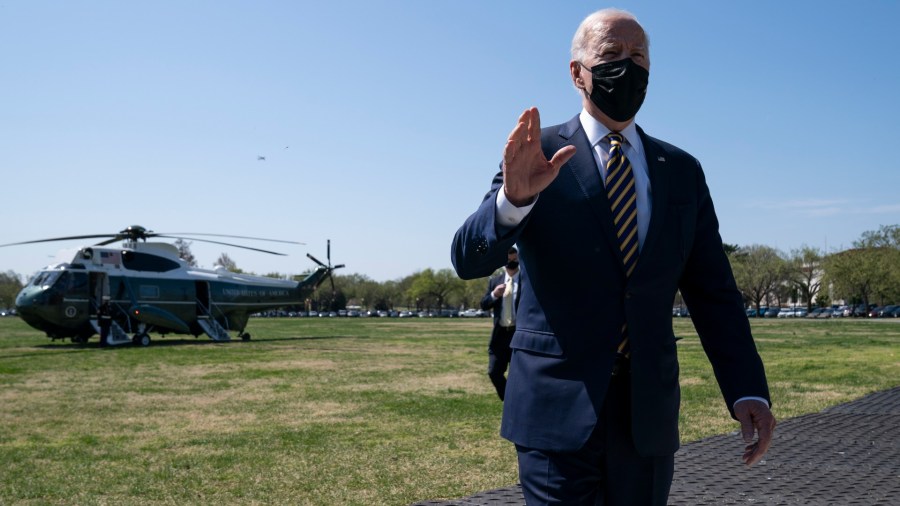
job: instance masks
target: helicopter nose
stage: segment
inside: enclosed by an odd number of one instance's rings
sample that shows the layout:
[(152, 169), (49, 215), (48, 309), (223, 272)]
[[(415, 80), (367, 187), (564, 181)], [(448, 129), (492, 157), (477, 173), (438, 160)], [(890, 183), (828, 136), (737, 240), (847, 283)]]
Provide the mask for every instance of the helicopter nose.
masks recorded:
[(37, 300), (41, 295), (40, 291), (29, 290), (28, 286), (17, 295), (15, 304), (18, 315), (27, 322), (33, 321), (38, 315), (41, 303)]

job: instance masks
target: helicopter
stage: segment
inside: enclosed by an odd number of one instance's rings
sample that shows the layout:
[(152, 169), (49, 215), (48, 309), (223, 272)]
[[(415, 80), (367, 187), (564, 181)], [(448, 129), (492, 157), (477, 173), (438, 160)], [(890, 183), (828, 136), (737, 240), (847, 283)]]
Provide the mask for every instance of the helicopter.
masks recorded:
[[(318, 266), (300, 282), (231, 272), (220, 266), (209, 269), (193, 267), (179, 257), (177, 247), (165, 242), (146, 242), (152, 238), (185, 239), (224, 245), (284, 256), (282, 253), (192, 236), (220, 237), (302, 244), (297, 242), (241, 236), (198, 233), (157, 233), (135, 224), (115, 233), (51, 238), (0, 245), (0, 247), (66, 240), (105, 239), (93, 245), (80, 248), (71, 261), (47, 266), (33, 276), (17, 295), (15, 303), (18, 314), (28, 325), (43, 332), (53, 340), (69, 338), (74, 343), (86, 344), (92, 335), (101, 333), (98, 313), (110, 314), (112, 320), (106, 344), (149, 346), (151, 342), (149, 333), (168, 334), (208, 335), (213, 341), (230, 341), (232, 331), (245, 342), (252, 337), (245, 329), (251, 314), (288, 305), (303, 304), (308, 296), (328, 278), (334, 286), (332, 273), (345, 265), (332, 265), (329, 239), (326, 264), (306, 253)], [(108, 246), (122, 240), (121, 247)]]

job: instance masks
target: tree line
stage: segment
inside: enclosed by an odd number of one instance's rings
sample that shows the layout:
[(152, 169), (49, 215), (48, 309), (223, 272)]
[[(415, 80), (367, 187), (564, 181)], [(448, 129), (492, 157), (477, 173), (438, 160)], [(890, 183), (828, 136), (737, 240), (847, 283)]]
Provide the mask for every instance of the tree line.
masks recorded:
[(733, 248), (729, 255), (737, 284), (748, 304), (753, 307), (785, 305), (788, 301), (805, 304), (810, 312), (814, 306), (827, 307), (839, 300), (847, 304), (865, 304), (876, 303), (880, 305), (900, 302), (900, 225), (881, 226), (878, 230), (864, 232), (851, 249), (825, 254), (821, 249), (805, 245), (786, 254), (768, 246), (760, 245)]
[[(725, 245), (737, 283), (748, 307), (785, 305), (788, 301), (806, 304), (809, 311), (814, 306), (828, 306), (837, 299), (849, 304), (883, 304), (900, 302), (900, 225), (889, 225), (863, 233), (850, 249), (831, 253), (806, 245), (786, 253), (765, 245)], [(377, 310), (407, 309), (419, 311), (477, 307), (487, 290), (488, 278), (462, 280), (449, 268), (436, 270), (428, 268), (396, 280), (377, 282), (363, 274), (334, 275), (334, 288), (326, 281), (308, 301), (311, 310), (337, 310), (353, 306)], [(12, 306), (16, 294), (22, 287), (22, 277), (11, 270), (0, 274), (0, 307)], [(180, 240), (175, 242), (180, 255), (193, 266), (197, 261), (190, 251), (190, 242)], [(226, 253), (222, 253), (216, 263), (230, 271), (243, 272)], [(273, 272), (262, 275), (284, 279), (302, 279), (307, 273), (294, 276)], [(681, 302), (678, 295), (674, 304)]]

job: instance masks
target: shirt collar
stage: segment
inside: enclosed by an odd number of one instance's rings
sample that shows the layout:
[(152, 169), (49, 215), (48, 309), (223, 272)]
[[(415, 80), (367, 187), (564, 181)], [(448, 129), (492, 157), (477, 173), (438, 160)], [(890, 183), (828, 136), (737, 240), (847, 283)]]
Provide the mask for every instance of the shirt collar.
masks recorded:
[[(596, 146), (612, 131), (583, 109), (579, 115), (580, 122), (587, 136), (592, 148)], [(638, 155), (643, 156), (643, 148), (640, 137), (637, 131), (636, 123), (633, 121), (620, 132)]]

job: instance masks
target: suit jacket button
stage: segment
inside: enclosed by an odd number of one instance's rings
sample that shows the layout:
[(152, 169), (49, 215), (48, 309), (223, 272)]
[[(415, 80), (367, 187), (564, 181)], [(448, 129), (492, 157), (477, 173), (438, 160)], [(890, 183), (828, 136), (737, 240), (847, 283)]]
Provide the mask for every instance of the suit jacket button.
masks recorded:
[(478, 238), (475, 243), (475, 251), (483, 256), (487, 252), (488, 248), (488, 241), (484, 238)]

